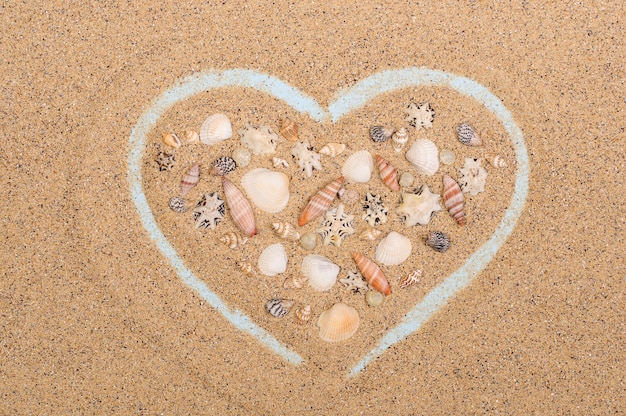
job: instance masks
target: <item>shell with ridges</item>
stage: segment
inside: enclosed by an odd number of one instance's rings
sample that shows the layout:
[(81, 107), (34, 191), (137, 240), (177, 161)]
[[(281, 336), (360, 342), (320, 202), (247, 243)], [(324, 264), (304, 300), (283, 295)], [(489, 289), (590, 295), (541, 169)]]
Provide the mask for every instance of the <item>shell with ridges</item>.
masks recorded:
[(262, 211), (273, 214), (282, 211), (287, 205), (290, 197), (289, 188), (289, 179), (286, 174), (269, 170), (265, 168), (257, 168), (251, 170), (242, 177), (241, 182), (245, 191), (253, 203)]
[(394, 129), (389, 127), (383, 126), (372, 126), (370, 129), (370, 137), (373, 141), (377, 143), (381, 143), (386, 141), (394, 134)]
[(462, 143), (469, 146), (483, 146), (483, 141), (478, 135), (475, 130), (470, 124), (466, 123), (462, 123), (455, 127), (457, 135), (458, 140)]
[(287, 240), (296, 241), (300, 238), (300, 234), (294, 226), (289, 223), (285, 222), (280, 222), (276, 223), (273, 223), (272, 226), (276, 234), (280, 237)]
[(288, 258), (284, 247), (279, 243), (275, 243), (265, 248), (259, 256), (257, 264), (258, 269), (263, 275), (272, 276), (285, 272), (287, 268)]
[(295, 310), (296, 322), (301, 325), (305, 324), (310, 320), (312, 312), (311, 311), (311, 306), (309, 305), (302, 305)]
[(298, 127), (296, 123), (286, 118), (280, 120), (280, 127), (279, 131), (282, 136), (286, 139), (290, 141), (294, 142), (298, 140)]
[(253, 211), (251, 206), (241, 191), (230, 181), (226, 177), (222, 176), (222, 183), (226, 201), (226, 203), (230, 211), (231, 216), (234, 222), (241, 231), (249, 237), (251, 237), (257, 234), (256, 224)]
[(412, 272), (405, 275), (400, 281), (400, 288), (403, 289), (417, 283), (422, 274), (422, 270), (416, 270)]
[(200, 171), (199, 165), (200, 164), (196, 163), (191, 166), (189, 170), (183, 175), (181, 182), (181, 192), (180, 196), (184, 198), (199, 181)]
[(341, 172), (347, 183), (365, 183), (369, 181), (374, 168), (374, 161), (369, 151), (365, 150), (354, 152), (344, 163)]
[(296, 301), (278, 298), (274, 298), (269, 300), (266, 304), (266, 308), (267, 312), (273, 316), (278, 318), (283, 317), (288, 314), (291, 309), (294, 305)]
[(177, 135), (174, 133), (163, 133), (162, 138), (163, 143), (173, 148), (178, 148), (181, 146), (181, 142)]
[(404, 147), (408, 141), (409, 137), (408, 136), (408, 131), (406, 128), (402, 127), (395, 132), (392, 136), (392, 145), (395, 152), (401, 152)]
[(433, 176), (439, 169), (439, 158), (438, 149), (433, 141), (426, 139), (418, 139), (410, 147), (405, 156), (408, 161), (419, 171), (429, 176)]
[(212, 145), (232, 137), (233, 132), (231, 123), (227, 116), (223, 114), (215, 114), (208, 117), (203, 123), (200, 129), (199, 137), (201, 142), (208, 145)]
[(219, 240), (230, 248), (233, 249), (240, 245), (245, 244), (248, 240), (248, 238), (242, 236), (236, 233), (231, 231), (223, 235)]
[(382, 270), (372, 261), (359, 252), (353, 252), (352, 256), (363, 276), (373, 288), (386, 295), (391, 294), (391, 288)]
[(305, 257), (302, 262), (302, 273), (307, 277), (309, 284), (314, 290), (322, 292), (329, 291), (336, 282), (337, 276), (341, 268), (325, 257), (317, 254), (312, 254)]
[(228, 156), (222, 156), (217, 159), (211, 164), (211, 168), (209, 172), (211, 175), (218, 176), (223, 176), (228, 174), (236, 169), (237, 165), (235, 161), (232, 157)]
[(307, 277), (301, 274), (297, 274), (295, 275), (287, 278), (282, 286), (286, 289), (298, 289), (302, 288), (307, 281)]
[(400, 189), (398, 178), (397, 170), (386, 160), (379, 155), (375, 155), (375, 160), (382, 180), (385, 185), (393, 191), (399, 191)]
[(432, 231), (427, 234), (424, 241), (427, 245), (433, 249), (438, 252), (444, 252), (448, 250), (451, 244), (448, 235), (443, 232), (439, 231)]
[(337, 303), (329, 309), (320, 314), (317, 324), (320, 329), (319, 334), (320, 338), (327, 342), (338, 342), (346, 340), (355, 334), (358, 329), (360, 321), (358, 313), (354, 308), (343, 303)]
[(321, 154), (326, 155), (332, 158), (340, 154), (345, 150), (346, 146), (345, 144), (341, 143), (328, 143), (322, 147), (319, 151), (318, 153)]
[(505, 160), (499, 155), (486, 155), (485, 158), (493, 167), (498, 168), (504, 168), (508, 166)]
[(335, 198), (344, 181), (344, 177), (341, 176), (328, 184), (315, 195), (310, 200), (303, 210), (298, 220), (298, 226), (302, 226), (324, 214), (331, 205)]
[(381, 240), (378, 245), (375, 253), (375, 257), (377, 261), (387, 266), (399, 265), (408, 259), (412, 251), (412, 245), (410, 239), (392, 230), (388, 235)]
[(466, 215), (464, 211), (464, 196), (460, 187), (454, 179), (448, 175), (443, 175), (443, 187), (444, 185), (443, 195), (444, 205), (448, 211), (460, 226), (464, 226), (466, 223)]
[(186, 144), (193, 144), (198, 142), (199, 140), (199, 133), (193, 130), (186, 130), (185, 133)]

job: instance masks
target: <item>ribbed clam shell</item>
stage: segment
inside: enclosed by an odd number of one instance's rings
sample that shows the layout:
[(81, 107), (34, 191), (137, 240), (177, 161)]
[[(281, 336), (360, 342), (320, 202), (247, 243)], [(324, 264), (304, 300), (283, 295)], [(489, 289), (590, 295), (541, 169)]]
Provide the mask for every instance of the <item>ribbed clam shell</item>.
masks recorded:
[(246, 237), (242, 237), (242, 236), (234, 232), (229, 232), (220, 237), (219, 240), (230, 248), (233, 249), (241, 245), (245, 244), (248, 240)]
[(358, 313), (354, 308), (343, 303), (337, 303), (329, 309), (320, 314), (317, 324), (320, 329), (319, 334), (321, 339), (327, 342), (338, 342), (346, 340), (355, 334), (359, 326), (360, 319)]
[(243, 167), (247, 167), (251, 160), (251, 154), (249, 150), (245, 148), (241, 147), (237, 147), (232, 152), (231, 156), (238, 166)]
[(324, 214), (331, 205), (335, 198), (344, 181), (344, 177), (341, 176), (328, 184), (315, 195), (310, 200), (303, 210), (298, 220), (298, 226), (302, 226)]
[(409, 139), (408, 134), (408, 130), (403, 127), (399, 129), (392, 135), (392, 145), (396, 153), (397, 152), (401, 152), (404, 147)]
[(253, 203), (261, 210), (268, 213), (277, 213), (283, 210), (287, 205), (290, 197), (289, 188), (289, 178), (283, 172), (277, 172), (264, 168), (257, 168), (250, 171), (243, 176), (241, 180), (242, 185), (245, 191)]
[(188, 209), (185, 204), (185, 202), (183, 198), (179, 196), (175, 197), (174, 197), (169, 200), (168, 205), (173, 211), (179, 213), (183, 213), (187, 211)]
[(232, 218), (237, 227), (245, 234), (249, 237), (251, 237), (257, 234), (257, 230), (253, 211), (251, 206), (241, 191), (230, 181), (226, 177), (222, 177), (222, 183), (226, 201), (228, 207)]
[(386, 295), (391, 294), (391, 288), (382, 270), (372, 261), (359, 252), (353, 252), (352, 256), (363, 276), (373, 288)]
[(294, 305), (296, 301), (278, 298), (274, 298), (269, 300), (266, 304), (266, 308), (267, 312), (273, 316), (278, 318), (283, 317), (288, 314), (291, 309)]
[(438, 231), (434, 231), (428, 233), (425, 238), (425, 243), (434, 250), (438, 252), (444, 252), (448, 250), (450, 246), (450, 240), (448, 236), (444, 232)]
[(298, 289), (302, 288), (307, 281), (307, 277), (301, 274), (297, 274), (295, 275), (287, 278), (282, 286), (286, 289)]
[(469, 146), (483, 146), (483, 141), (478, 135), (475, 130), (470, 124), (466, 123), (462, 123), (455, 127), (457, 135), (458, 140), (462, 143)]
[(326, 257), (316, 254), (312, 254), (305, 257), (302, 262), (302, 273), (307, 277), (309, 284), (314, 290), (322, 292), (329, 291), (336, 282), (337, 276), (340, 270), (339, 266), (333, 263)]
[(464, 226), (466, 223), (466, 215), (464, 211), (464, 195), (458, 183), (448, 175), (443, 175), (443, 184), (444, 188), (443, 195), (444, 204), (448, 211), (460, 226)]
[(403, 289), (417, 283), (422, 274), (422, 270), (416, 270), (412, 272), (405, 275), (400, 281), (400, 288)]
[(370, 129), (370, 137), (374, 142), (379, 143), (387, 141), (394, 133), (394, 129), (389, 127), (383, 126), (372, 126)]
[(400, 186), (397, 171), (390, 163), (379, 155), (375, 155), (375, 160), (383, 183), (393, 191), (400, 191)]
[(163, 143), (173, 148), (177, 148), (181, 146), (181, 142), (177, 135), (174, 133), (164, 133), (162, 136)]
[(211, 168), (209, 174), (216, 176), (223, 176), (228, 174), (236, 169), (237, 165), (235, 161), (232, 157), (228, 156), (221, 156), (212, 163)]
[(282, 273), (286, 271), (288, 259), (286, 252), (282, 244), (277, 243), (269, 246), (264, 249), (259, 256), (257, 265), (259, 270), (263, 275), (270, 276), (274, 276)]
[(298, 140), (298, 127), (296, 123), (286, 118), (280, 120), (280, 128), (279, 132), (284, 138), (290, 141), (294, 142)]
[(301, 325), (305, 324), (310, 320), (312, 312), (311, 310), (311, 306), (309, 305), (302, 305), (295, 310), (296, 322)]
[(329, 156), (330, 157), (334, 157), (340, 154), (345, 150), (346, 146), (345, 144), (341, 143), (328, 143), (322, 147), (319, 151), (318, 153)]
[(199, 165), (200, 164), (196, 163), (191, 166), (189, 170), (183, 175), (181, 182), (181, 192), (180, 196), (184, 198), (199, 181), (200, 171)]
[(362, 150), (354, 153), (345, 161), (342, 167), (342, 174), (347, 183), (365, 183), (369, 181), (374, 168), (374, 162), (370, 153), (366, 150)]
[(294, 226), (289, 223), (285, 222), (280, 222), (276, 223), (273, 223), (272, 226), (276, 234), (280, 237), (287, 240), (296, 241), (300, 238), (300, 234)]
[(406, 159), (418, 170), (429, 176), (433, 176), (439, 168), (439, 159), (438, 150), (435, 143), (427, 139), (417, 139), (411, 146), (406, 155)]
[(410, 239), (399, 233), (392, 231), (379, 242), (376, 250), (375, 257), (377, 261), (387, 266), (399, 265), (408, 259), (412, 251), (412, 245)]
[(210, 145), (214, 144), (232, 137), (233, 133), (231, 122), (225, 114), (215, 114), (208, 117), (202, 124), (199, 135), (200, 137), (200, 141), (205, 144)]

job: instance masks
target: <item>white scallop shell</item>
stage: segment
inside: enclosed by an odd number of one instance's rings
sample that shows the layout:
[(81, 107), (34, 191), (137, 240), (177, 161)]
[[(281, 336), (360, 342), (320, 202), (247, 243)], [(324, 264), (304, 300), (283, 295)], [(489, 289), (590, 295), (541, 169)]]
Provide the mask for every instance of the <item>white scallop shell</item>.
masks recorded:
[(417, 139), (412, 145), (405, 155), (407, 160), (418, 170), (429, 176), (433, 176), (439, 168), (439, 157), (438, 150), (434, 142), (427, 139)]
[(384, 238), (379, 243), (376, 250), (375, 257), (377, 261), (387, 266), (399, 265), (405, 261), (411, 255), (412, 247), (410, 239), (399, 233), (392, 231)]
[(231, 122), (225, 114), (214, 114), (205, 120), (201, 127), (199, 136), (202, 143), (209, 145), (211, 145), (227, 139), (231, 137), (233, 133)]
[(360, 319), (358, 313), (354, 308), (343, 303), (337, 303), (329, 309), (320, 314), (317, 324), (320, 329), (319, 335), (321, 339), (327, 342), (337, 342), (346, 340), (355, 334), (359, 326)]
[(258, 259), (258, 269), (263, 275), (272, 276), (285, 272), (287, 267), (288, 258), (285, 250), (282, 244), (276, 243), (265, 248), (261, 253)]
[(289, 178), (283, 172), (277, 172), (264, 168), (257, 168), (250, 171), (243, 176), (241, 180), (242, 186), (253, 203), (261, 210), (268, 213), (276, 213), (282, 211), (287, 205), (290, 197), (289, 188)]
[(374, 163), (373, 158), (367, 150), (362, 150), (354, 153), (345, 161), (342, 167), (342, 174), (347, 182), (352, 183), (365, 183), (369, 181), (374, 168)]
[(323, 256), (315, 254), (312, 254), (305, 257), (302, 262), (302, 272), (308, 279), (309, 284), (314, 290), (322, 292), (330, 290), (335, 283), (340, 270), (339, 266), (333, 263), (327, 258)]

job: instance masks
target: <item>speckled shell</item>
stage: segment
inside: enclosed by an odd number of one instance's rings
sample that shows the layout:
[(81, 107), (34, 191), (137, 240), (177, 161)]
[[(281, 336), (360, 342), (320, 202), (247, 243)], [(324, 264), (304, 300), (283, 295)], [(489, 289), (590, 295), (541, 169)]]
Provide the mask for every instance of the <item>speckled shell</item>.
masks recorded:
[(340, 154), (345, 150), (346, 146), (345, 144), (341, 143), (328, 143), (320, 149), (318, 153), (329, 156), (330, 157), (334, 157)]
[(406, 128), (402, 127), (395, 132), (392, 136), (392, 145), (395, 152), (401, 152), (404, 147), (408, 141), (409, 137), (408, 136), (408, 131)]
[(475, 130), (470, 124), (466, 123), (462, 123), (455, 127), (457, 135), (458, 140), (462, 143), (469, 146), (483, 146), (483, 141), (478, 135)]
[(183, 175), (181, 182), (181, 192), (180, 196), (184, 198), (199, 181), (200, 171), (199, 165), (200, 164), (196, 163), (191, 166), (189, 170)]
[(302, 262), (302, 274), (307, 277), (309, 284), (315, 291), (324, 292), (330, 290), (336, 282), (340, 269), (340, 267), (325, 257), (317, 254), (312, 254), (305, 257)]
[(365, 183), (369, 181), (374, 168), (374, 162), (370, 153), (366, 150), (362, 150), (354, 153), (345, 161), (342, 167), (342, 173), (347, 183)]
[(211, 168), (209, 172), (211, 175), (218, 176), (223, 176), (235, 170), (237, 166), (235, 161), (232, 157), (228, 156), (222, 156), (217, 159), (211, 164)]
[(181, 146), (181, 142), (177, 135), (174, 133), (163, 133), (162, 138), (164, 144), (173, 148), (178, 148)]
[(233, 133), (231, 122), (225, 114), (215, 114), (208, 117), (202, 124), (199, 135), (201, 142), (208, 145), (212, 145), (232, 137)]
[(399, 265), (408, 259), (412, 251), (412, 245), (410, 239), (392, 230), (388, 235), (379, 242), (375, 253), (375, 257), (377, 261), (387, 266)]
[(298, 220), (298, 226), (302, 226), (324, 214), (331, 205), (335, 198), (344, 181), (344, 177), (342, 176), (329, 183), (315, 195), (310, 200), (302, 212)]
[(394, 132), (393, 128), (382, 126), (372, 126), (370, 129), (370, 137), (373, 141), (377, 143), (381, 143), (387, 141), (391, 137)]
[(253, 211), (251, 206), (241, 191), (230, 181), (226, 177), (222, 177), (222, 183), (226, 201), (228, 207), (232, 218), (237, 227), (245, 234), (249, 237), (256, 235), (258, 231), (257, 230)]
[(295, 310), (296, 322), (301, 325), (303, 325), (309, 322), (312, 313), (310, 305), (302, 305)]
[(285, 299), (275, 298), (269, 300), (266, 304), (266, 309), (268, 313), (275, 317), (280, 318), (286, 316), (294, 305), (296, 301)]
[(443, 232), (439, 231), (434, 231), (428, 233), (425, 238), (425, 243), (434, 250), (438, 252), (444, 252), (448, 250), (451, 244), (448, 235)]
[(327, 342), (338, 342), (346, 340), (353, 336), (358, 329), (360, 321), (358, 313), (354, 308), (343, 303), (337, 303), (329, 309), (320, 314), (317, 324), (320, 329), (319, 334), (320, 338)]
[(172, 169), (174, 165), (175, 159), (175, 155), (162, 151), (160, 151), (155, 158), (155, 160), (159, 168), (159, 171), (167, 171)]
[(280, 120), (280, 128), (279, 132), (284, 138), (290, 141), (294, 142), (298, 140), (298, 127), (296, 123), (286, 118)]
[(289, 223), (285, 222), (279, 222), (277, 223), (273, 223), (272, 226), (276, 234), (280, 237), (287, 240), (296, 241), (300, 238), (300, 234), (294, 226)]
[(464, 211), (464, 196), (460, 187), (456, 181), (448, 175), (443, 175), (443, 187), (444, 185), (443, 195), (444, 205), (448, 211), (460, 226), (464, 226), (466, 223), (466, 215)]
[(397, 171), (390, 163), (379, 155), (375, 155), (375, 159), (381, 178), (384, 184), (393, 191), (398, 192), (400, 188)]
[(372, 261), (359, 252), (353, 252), (352, 256), (363, 276), (373, 288), (386, 295), (391, 295), (391, 288), (382, 270)]
[(188, 209), (185, 204), (185, 202), (183, 198), (179, 196), (171, 198), (168, 202), (168, 206), (175, 212), (179, 213), (183, 213), (187, 211)]
[(406, 155), (406, 159), (419, 171), (429, 176), (433, 176), (439, 169), (439, 159), (438, 150), (434, 142), (427, 139), (417, 139), (411, 146)]
[(277, 243), (269, 246), (264, 249), (259, 256), (257, 265), (259, 270), (263, 275), (270, 276), (274, 276), (285, 272), (287, 267), (288, 259), (285, 249), (281, 243)]
[(277, 172), (264, 168), (257, 168), (250, 171), (243, 176), (241, 180), (242, 185), (245, 191), (253, 203), (262, 211), (273, 214), (281, 211), (287, 206), (290, 197), (289, 186), (289, 178), (283, 172)]

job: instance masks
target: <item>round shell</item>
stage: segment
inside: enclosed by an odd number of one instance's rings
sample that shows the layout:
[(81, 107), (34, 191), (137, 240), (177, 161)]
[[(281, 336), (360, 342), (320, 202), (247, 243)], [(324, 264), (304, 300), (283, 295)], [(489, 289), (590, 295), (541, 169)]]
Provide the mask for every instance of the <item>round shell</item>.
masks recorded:
[(206, 119), (202, 125), (199, 134), (201, 142), (208, 145), (214, 144), (232, 137), (233, 133), (231, 122), (225, 114), (214, 114)]
[(199, 140), (199, 133), (193, 130), (186, 130), (185, 133), (186, 143), (189, 144), (193, 144), (198, 142)]
[(407, 260), (411, 253), (412, 249), (412, 245), (410, 239), (394, 231), (392, 231), (384, 238), (378, 244), (375, 255), (377, 261), (387, 266), (399, 265), (400, 264)]
[(305, 324), (310, 320), (311, 316), (311, 306), (309, 305), (301, 305), (300, 307), (296, 309), (295, 313), (297, 320), (296, 318), (297, 323), (302, 325)]
[(384, 302), (385, 296), (381, 293), (375, 290), (370, 290), (366, 293), (365, 298), (366, 296), (366, 302), (367, 302), (369, 306), (376, 307), (380, 306)]
[(355, 334), (359, 326), (360, 319), (358, 313), (354, 308), (343, 303), (337, 303), (329, 309), (321, 313), (318, 319), (318, 326), (320, 330), (319, 334), (321, 339), (327, 342), (338, 342), (346, 340)]
[(429, 232), (425, 238), (425, 243), (434, 250), (438, 252), (444, 252), (448, 250), (451, 244), (448, 235), (443, 232), (439, 231), (432, 231), (434, 232)]
[(247, 194), (255, 205), (264, 212), (271, 213), (276, 213), (282, 211), (287, 205), (290, 197), (289, 188), (289, 178), (283, 172), (275, 172), (265, 168), (256, 168), (245, 174), (241, 179), (242, 185)]
[(440, 154), (440, 160), (443, 164), (448, 165), (452, 165), (454, 162), (456, 158), (455, 154), (453, 151), (446, 149), (447, 150), (443, 150)]
[(429, 176), (433, 176), (439, 169), (439, 157), (438, 150), (434, 142), (427, 139), (417, 139), (411, 146), (405, 155), (407, 160), (418, 170)]
[(339, 266), (333, 263), (327, 258), (323, 256), (315, 254), (312, 254), (305, 257), (302, 262), (302, 272), (308, 279), (309, 284), (314, 290), (322, 292), (330, 290), (335, 283), (340, 270)]
[(285, 272), (287, 267), (288, 258), (284, 248), (281, 243), (276, 243), (265, 248), (261, 253), (258, 259), (258, 269), (263, 275), (272, 276)]
[(247, 167), (251, 160), (251, 154), (249, 150), (245, 148), (241, 147), (237, 147), (237, 148), (233, 150), (231, 156), (238, 166), (243, 167)]
[(475, 130), (470, 124), (466, 123), (460, 123), (456, 128), (457, 137), (460, 142), (466, 145), (471, 146), (483, 146), (483, 141), (478, 135)]
[(366, 150), (362, 150), (354, 153), (345, 161), (342, 167), (342, 174), (347, 182), (354, 183), (365, 183), (369, 181), (374, 168), (374, 161), (370, 153)]
[(410, 172), (404, 172), (401, 176), (399, 182), (400, 186), (403, 187), (407, 188), (413, 185), (415, 178)]
[(168, 205), (172, 210), (178, 213), (183, 213), (187, 211), (187, 206), (186, 208), (185, 202), (183, 198), (179, 196), (175, 197), (174, 197), (169, 200)]
[(312, 250), (316, 247), (317, 241), (317, 233), (310, 232), (303, 235), (300, 239), (300, 243), (303, 248), (307, 250)]

